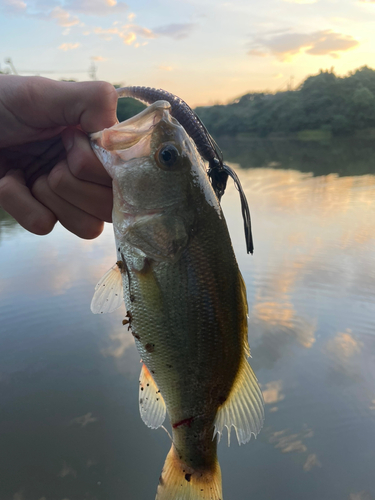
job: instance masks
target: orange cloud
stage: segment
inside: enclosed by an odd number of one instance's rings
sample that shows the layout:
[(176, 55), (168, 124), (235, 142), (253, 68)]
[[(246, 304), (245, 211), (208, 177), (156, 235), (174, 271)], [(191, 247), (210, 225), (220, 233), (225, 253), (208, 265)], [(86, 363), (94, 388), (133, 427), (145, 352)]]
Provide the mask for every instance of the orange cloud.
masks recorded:
[(272, 55), (282, 61), (287, 61), (297, 54), (304, 53), (311, 55), (329, 56), (334, 58), (338, 58), (341, 52), (345, 52), (359, 46), (359, 42), (350, 35), (346, 35), (329, 30), (323, 30), (307, 34), (287, 32), (272, 34), (256, 38), (250, 45), (248, 54), (252, 56), (263, 56)]
[(56, 7), (48, 14), (47, 18), (50, 19), (56, 20), (56, 21), (60, 26), (65, 27), (70, 27), (79, 24), (79, 19), (75, 16), (73, 16), (68, 12), (60, 7)]
[(78, 43), (65, 43), (61, 45), (58, 48), (63, 51), (73, 50), (79, 47), (81, 45)]

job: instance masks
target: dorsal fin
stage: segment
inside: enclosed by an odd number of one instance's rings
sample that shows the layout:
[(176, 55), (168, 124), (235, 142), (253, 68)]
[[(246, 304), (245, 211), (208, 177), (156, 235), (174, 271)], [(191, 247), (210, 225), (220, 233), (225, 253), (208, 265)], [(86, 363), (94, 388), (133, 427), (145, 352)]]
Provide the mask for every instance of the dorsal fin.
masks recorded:
[(139, 387), (139, 406), (141, 417), (145, 424), (150, 428), (155, 429), (161, 426), (164, 421), (166, 413), (166, 406), (163, 398), (151, 374), (144, 363), (140, 374)]

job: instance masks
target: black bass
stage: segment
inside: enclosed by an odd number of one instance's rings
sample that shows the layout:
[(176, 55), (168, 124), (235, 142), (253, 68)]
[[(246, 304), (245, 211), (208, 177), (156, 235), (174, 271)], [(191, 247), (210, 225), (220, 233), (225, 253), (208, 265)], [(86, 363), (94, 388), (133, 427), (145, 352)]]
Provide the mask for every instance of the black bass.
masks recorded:
[(247, 310), (246, 289), (235, 258), (223, 213), (194, 143), (185, 130), (170, 113), (171, 105), (165, 101), (157, 101), (135, 117), (97, 133), (91, 135), (92, 147), (113, 180), (113, 221), (117, 252), (117, 264), (98, 282), (92, 303), (93, 313), (110, 312), (120, 306), (123, 296), (127, 310), (126, 323), (132, 332), (143, 363), (140, 379), (139, 400), (141, 417), (150, 428), (161, 427), (167, 411), (171, 423), (173, 444), (164, 465), (156, 495), (156, 500), (222, 500), (221, 473), (217, 458), (217, 443), (226, 426), (229, 433), (233, 425), (239, 443), (245, 443), (260, 431), (264, 416), (262, 395), (256, 378), (247, 360), (250, 353), (247, 338)]

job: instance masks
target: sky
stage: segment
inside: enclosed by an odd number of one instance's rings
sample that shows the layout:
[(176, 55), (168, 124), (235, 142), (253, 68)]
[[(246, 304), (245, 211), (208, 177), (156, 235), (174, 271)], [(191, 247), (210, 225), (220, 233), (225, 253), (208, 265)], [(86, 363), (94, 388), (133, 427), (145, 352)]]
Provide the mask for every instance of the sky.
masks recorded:
[(9, 70), (6, 60), (10, 57), (18, 73), (22, 75), (38, 74), (49, 78), (85, 80), (91, 79), (90, 71), (94, 66), (97, 79), (123, 85), (141, 85), (165, 89), (183, 98), (190, 106), (226, 103), (248, 92), (257, 91), (275, 91), (295, 88), (309, 75), (333, 68), (336, 74), (342, 76), (366, 64), (375, 69), (375, 0), (237, 0), (231, 2), (216, 0), (129, 0), (125, 3), (121, 0), (0, 0), (0, 71)]

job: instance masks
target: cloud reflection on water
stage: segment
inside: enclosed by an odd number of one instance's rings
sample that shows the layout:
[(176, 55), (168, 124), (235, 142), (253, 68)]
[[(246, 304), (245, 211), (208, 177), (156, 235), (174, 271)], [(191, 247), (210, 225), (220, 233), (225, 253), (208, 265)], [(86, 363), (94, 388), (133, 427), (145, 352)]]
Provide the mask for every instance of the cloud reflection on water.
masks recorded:
[(363, 346), (362, 342), (354, 338), (350, 329), (345, 332), (340, 332), (332, 339), (327, 342), (326, 348), (329, 353), (342, 359), (347, 359), (356, 354), (360, 353)]
[(318, 459), (316, 453), (308, 455), (308, 456), (304, 465), (303, 466), (304, 471), (310, 471), (312, 468), (317, 467), (322, 467), (322, 465), (320, 461)]
[(275, 380), (277, 381), (272, 381), (262, 386), (262, 391), (265, 404), (274, 404), (285, 399), (285, 394), (282, 393), (282, 384), (283, 386), (282, 380)]
[(70, 466), (65, 462), (64, 462), (62, 467), (59, 473), (58, 472), (58, 477), (59, 477), (63, 478), (67, 476), (71, 476), (75, 478), (77, 477), (77, 472)]
[[(330, 308), (331, 322), (337, 323), (336, 331), (347, 332), (338, 337), (324, 350), (327, 355), (336, 347), (336, 357), (346, 358), (348, 350), (352, 349), (354, 354), (360, 347), (360, 341), (355, 339), (346, 328), (355, 328), (357, 337), (374, 331), (375, 293), (375, 258), (373, 250), (375, 242), (375, 175), (370, 175), (339, 177), (336, 173), (315, 177), (311, 174), (297, 171), (268, 168), (240, 170), (241, 180), (246, 190), (252, 212), (255, 247), (254, 257), (250, 259), (241, 252), (242, 228), (232, 226), (231, 231), (240, 251), (240, 265), (244, 269), (250, 298), (249, 336), (256, 367), (270, 367), (287, 352), (292, 341), (305, 348), (311, 348), (316, 344), (317, 336), (325, 322), (325, 308)], [(234, 190), (224, 202), (224, 211), (234, 221), (240, 215)], [(359, 300), (366, 300), (370, 306), (360, 312), (355, 310), (357, 295)], [(335, 335), (334, 331), (324, 328), (325, 336)], [(345, 301), (350, 299), (346, 308)]]
[(313, 437), (314, 433), (311, 429), (306, 429), (299, 433), (290, 433), (289, 429), (285, 429), (280, 431), (276, 431), (271, 434), (269, 441), (272, 444), (274, 444), (276, 449), (280, 449), (282, 453), (286, 453), (295, 452), (302, 453), (307, 452), (307, 445), (303, 442), (305, 439)]
[(91, 412), (88, 413), (79, 417), (73, 418), (70, 422), (70, 424), (78, 424), (82, 426), (80, 427), (84, 427), (88, 424), (96, 422), (99, 419), (95, 417), (93, 417)]

